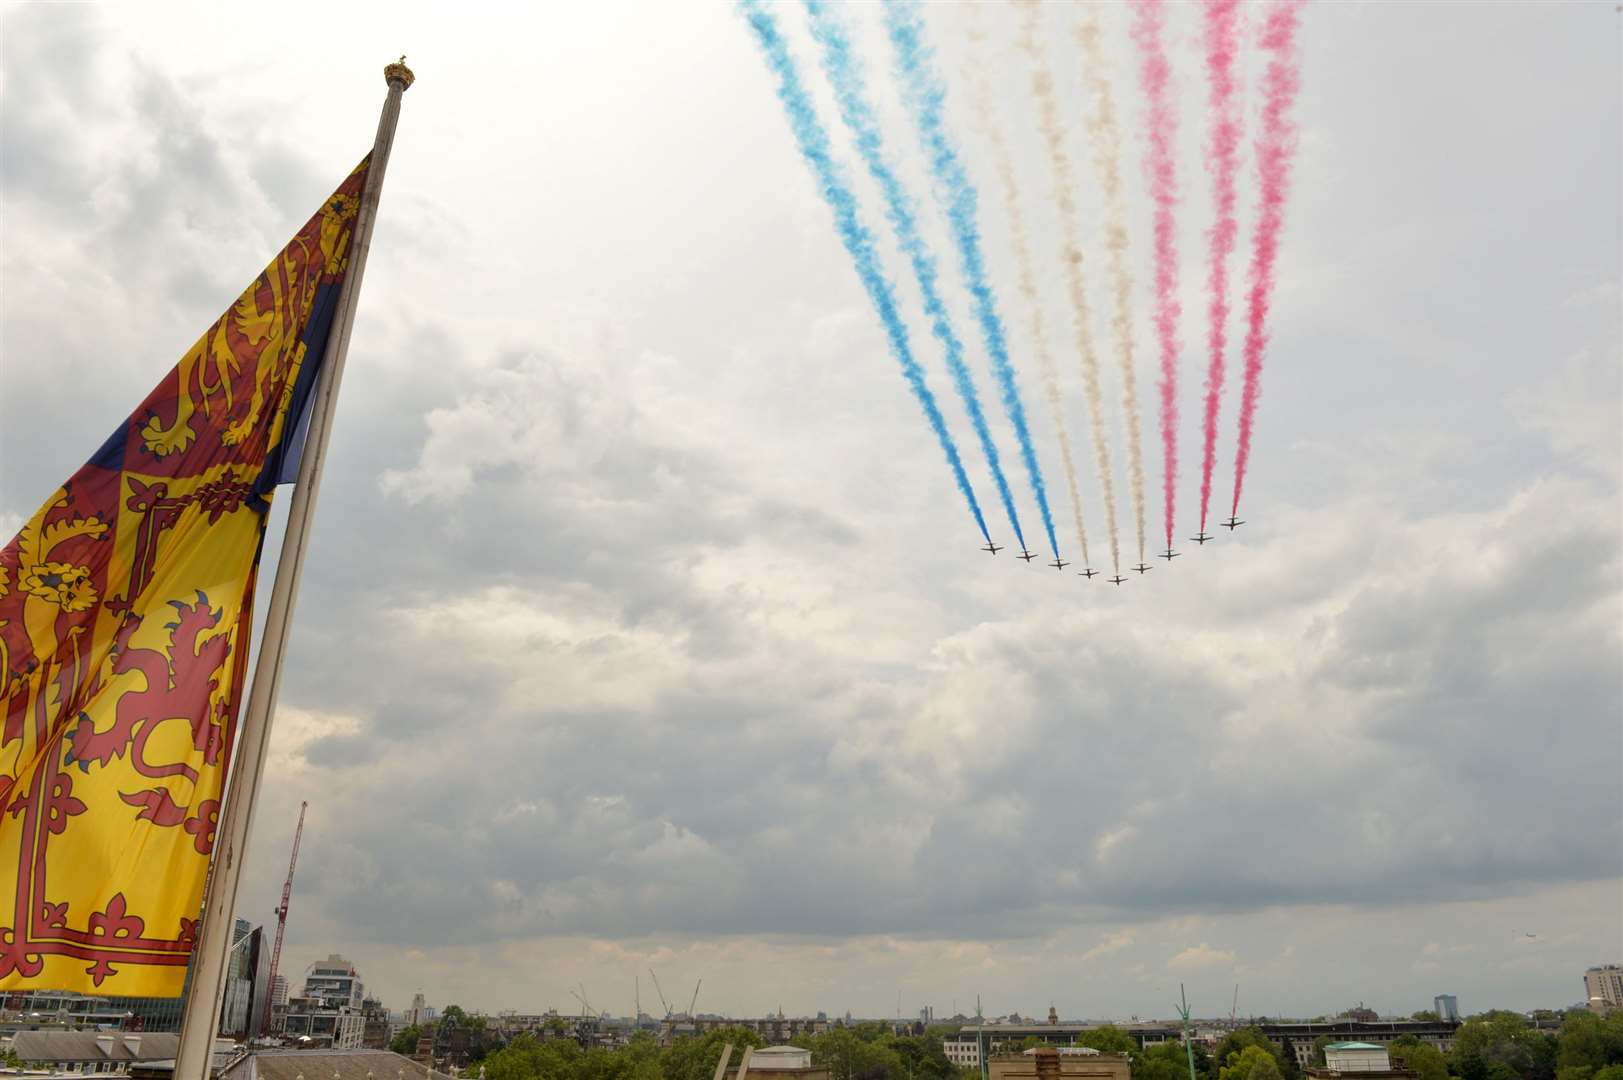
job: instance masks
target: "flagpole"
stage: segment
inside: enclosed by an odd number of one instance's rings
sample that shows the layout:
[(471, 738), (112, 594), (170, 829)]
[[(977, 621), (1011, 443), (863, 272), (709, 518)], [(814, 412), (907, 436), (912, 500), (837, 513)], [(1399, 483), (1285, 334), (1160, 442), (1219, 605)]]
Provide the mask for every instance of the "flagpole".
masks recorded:
[(290, 623), (302, 574), (338, 394), (383, 181), (393, 142), (403, 94), (415, 78), (402, 59), (384, 68), (388, 91), (381, 115), (352, 238), (348, 269), (338, 297), (335, 319), (319, 373), (306, 442), (300, 462), (257, 663), (239, 733), (239, 744), (219, 822), (198, 940), (193, 952), (190, 990), (184, 1003), (174, 1080), (207, 1080), (220, 1016), (234, 910), (266, 758)]

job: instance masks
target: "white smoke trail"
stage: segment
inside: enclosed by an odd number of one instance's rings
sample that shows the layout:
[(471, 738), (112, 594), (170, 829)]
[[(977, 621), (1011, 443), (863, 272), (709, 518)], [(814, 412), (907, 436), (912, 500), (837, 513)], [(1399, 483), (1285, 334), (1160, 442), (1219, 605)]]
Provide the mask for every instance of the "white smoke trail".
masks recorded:
[[(1004, 134), (994, 119), (990, 85), (985, 64), (976, 64), (971, 78), (974, 108), (979, 127), (991, 146), (994, 163), (1000, 179), (1013, 250), (1016, 258), (1018, 286), (1029, 312), (1029, 328), (1059, 446), (1084, 568), (1089, 565), (1088, 543), (1071, 441), (1064, 415), (1058, 372), (1048, 341), (1045, 320), (1037, 286), (1017, 176)], [(972, 30), (971, 39), (978, 41), (981, 35)]]
[(1105, 507), (1113, 568), (1119, 576), (1120, 562), (1112, 470), (1099, 383), (1098, 361), (1091, 329), (1091, 312), (1087, 298), (1075, 190), (1074, 170), (1064, 145), (1064, 132), (1059, 116), (1052, 75), (1041, 47), (1038, 23), (1041, 9), (1037, 0), (1018, 0), (1023, 16), (1020, 44), (1032, 60), (1032, 93), (1038, 108), (1040, 129), (1047, 147), (1061, 222), (1063, 261), (1090, 420), (1091, 436)]
[(1087, 8), (1075, 32), (1082, 49), (1089, 95), (1093, 98), (1093, 108), (1086, 125), (1104, 195), (1106, 244), (1113, 291), (1112, 329), (1122, 378), (1122, 403), (1127, 439), (1128, 469), (1140, 565), (1145, 557), (1145, 508), (1139, 403), (1137, 394), (1131, 299), (1134, 282), (1127, 261), (1129, 243), (1120, 172), (1121, 134), (1116, 117), (1113, 93), (1100, 42), (1101, 32), (1096, 16)]

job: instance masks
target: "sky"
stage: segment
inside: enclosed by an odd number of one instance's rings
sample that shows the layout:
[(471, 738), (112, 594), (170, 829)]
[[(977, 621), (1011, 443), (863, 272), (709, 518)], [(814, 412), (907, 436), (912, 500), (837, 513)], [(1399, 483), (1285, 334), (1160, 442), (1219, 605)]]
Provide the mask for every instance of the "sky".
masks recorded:
[[(406, 95), (367, 270), (238, 914), (272, 920), (300, 801), (309, 801), (283, 970), (342, 952), (386, 1004), (567, 1011), (581, 983), (597, 1008), (659, 1012), (648, 968), (677, 1006), (733, 1015), (958, 1012), (1167, 1017), (1183, 983), (1197, 1015), (1240, 1014), (1409, 1013), (1453, 992), (1466, 1012), (1578, 1002), (1585, 966), (1623, 960), (1623, 558), (1623, 140), (1622, 24), (1613, 4), (1311, 4), (1303, 14), (1300, 128), (1243, 528), (1119, 588), (985, 553), (795, 145), (752, 35), (731, 5), (281, 5), (6, 4), (0, 54), (0, 533), (9, 537), (222, 311), (371, 146), (385, 63), (404, 51), (419, 80)], [(1060, 222), (1012, 7), (931, 5), (923, 15), (947, 80), (946, 119), (977, 187), (988, 266), (1067, 558), (1069, 509), (988, 140), (973, 121), (969, 72), (985, 71), (1019, 178), (1096, 549), (1104, 532), (1057, 240)], [(1211, 221), (1196, 8), (1174, 6), (1167, 27), (1179, 114), (1181, 338), (1179, 538), (1194, 533), (1205, 233)], [(873, 7), (843, 10), (980, 385), (1029, 539), (1041, 531)], [(1121, 120), (1152, 543), (1160, 528), (1142, 106), (1125, 8), (1095, 8)], [(774, 9), (818, 101), (999, 543), (1013, 543), (909, 275), (836, 113), (800, 6)], [(1113, 445), (1123, 446), (1106, 316), (1102, 204), (1082, 120), (1088, 102), (1071, 6), (1039, 15), (1075, 169)], [(1247, 9), (1240, 251), (1252, 235), (1257, 9)], [(1232, 468), (1236, 347), (1219, 443), (1214, 517), (1225, 516)], [(1117, 481), (1126, 550), (1132, 514)]]

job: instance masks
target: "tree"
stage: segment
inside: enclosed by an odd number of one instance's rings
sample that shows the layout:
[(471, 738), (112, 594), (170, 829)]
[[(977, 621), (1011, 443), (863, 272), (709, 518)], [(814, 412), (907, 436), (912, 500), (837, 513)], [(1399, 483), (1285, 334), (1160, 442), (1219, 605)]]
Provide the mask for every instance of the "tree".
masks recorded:
[(1469, 1019), (1454, 1033), (1452, 1071), (1464, 1080), (1554, 1080), (1556, 1069), (1556, 1039), (1531, 1028), (1520, 1014), (1506, 1011), (1492, 1011)]
[(1623, 1064), (1623, 1011), (1603, 1016), (1585, 1011), (1575, 1011), (1565, 1015), (1558, 1037), (1557, 1064), (1562, 1080), (1578, 1080), (1576, 1074), (1569, 1075), (1570, 1070), (1586, 1066), (1593, 1072), (1603, 1070), (1609, 1065)]
[[(1182, 1041), (1167, 1041), (1148, 1046), (1133, 1059), (1131, 1070), (1132, 1080), (1189, 1080), (1188, 1056)], [(1202, 1076), (1206, 1073), (1205, 1051), (1197, 1045), (1194, 1054), (1197, 1073)]]
[(661, 1056), (660, 1063), (664, 1080), (711, 1080), (725, 1044), (731, 1042), (735, 1048), (735, 1057), (744, 1047), (758, 1048), (764, 1045), (762, 1038), (752, 1030), (741, 1028), (727, 1028), (711, 1031), (701, 1036), (677, 1038)]
[(860, 1025), (853, 1029), (836, 1028), (811, 1040), (814, 1063), (828, 1066), (832, 1080), (906, 1080), (906, 1063), (899, 1053), (887, 1044), (891, 1038), (886, 1031), (882, 1037), (862, 1038), (865, 1029), (882, 1025)]
[(1108, 1024), (1084, 1032), (1078, 1036), (1077, 1040), (1081, 1045), (1107, 1053), (1131, 1054), (1137, 1050), (1137, 1044), (1132, 1037), (1113, 1025)]
[(516, 1037), (508, 1046), (489, 1055), (482, 1063), (485, 1071), (485, 1080), (575, 1080), (584, 1052), (575, 1041), (566, 1039), (538, 1040), (530, 1033), (523, 1033)]
[(1428, 1022), (1438, 1022), (1440, 1018), (1438, 1013), (1432, 1010), (1420, 1010), (1415, 1012), (1411, 1015), (1411, 1019), (1415, 1021)]
[(410, 1056), (414, 1054), (423, 1032), (422, 1026), (418, 1024), (412, 1024), (402, 1029), (389, 1043), (390, 1050), (403, 1056)]
[(1213, 1080), (1220, 1080), (1220, 1071), (1228, 1062), (1231, 1055), (1242, 1053), (1245, 1049), (1254, 1047), (1264, 1051), (1273, 1057), (1276, 1071), (1287, 1080), (1295, 1076), (1296, 1070), (1294, 1060), (1287, 1061), (1282, 1051), (1271, 1042), (1259, 1027), (1249, 1026), (1227, 1033), (1212, 1051), (1207, 1075)]
[(1240, 1050), (1230, 1053), (1219, 1071), (1219, 1080), (1282, 1080), (1282, 1073), (1273, 1054), (1260, 1046), (1250, 1045)]
[(1420, 1080), (1448, 1080), (1449, 1074), (1444, 1056), (1436, 1046), (1422, 1041), (1413, 1035), (1403, 1035), (1391, 1041), (1387, 1046), (1395, 1068), (1399, 1065), (1417, 1073)]

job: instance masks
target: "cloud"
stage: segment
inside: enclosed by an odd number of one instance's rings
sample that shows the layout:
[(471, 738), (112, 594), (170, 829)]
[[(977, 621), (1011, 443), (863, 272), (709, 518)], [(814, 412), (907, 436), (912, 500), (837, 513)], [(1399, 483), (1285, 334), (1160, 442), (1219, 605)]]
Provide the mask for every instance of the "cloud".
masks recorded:
[(1233, 966), (1236, 962), (1236, 955), (1233, 951), (1213, 949), (1204, 942), (1198, 945), (1186, 948), (1177, 953), (1166, 962), (1168, 970), (1176, 972), (1192, 972)]

